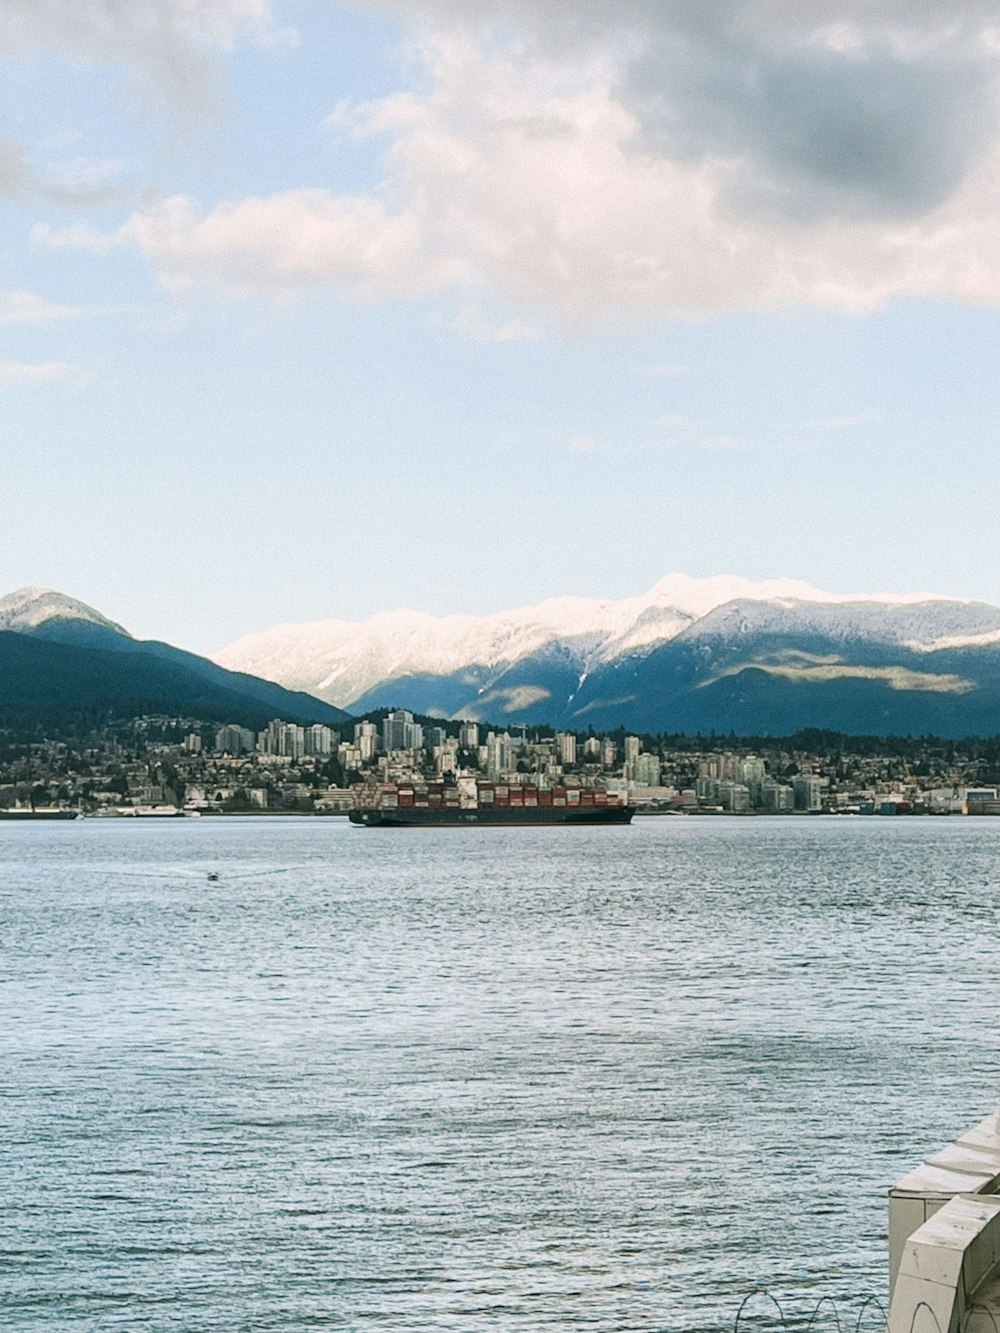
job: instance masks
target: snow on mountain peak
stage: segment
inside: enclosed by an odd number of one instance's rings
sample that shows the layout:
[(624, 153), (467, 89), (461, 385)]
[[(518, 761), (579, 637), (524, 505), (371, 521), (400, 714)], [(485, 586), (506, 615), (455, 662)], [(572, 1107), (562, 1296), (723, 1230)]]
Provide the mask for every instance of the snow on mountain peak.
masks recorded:
[(103, 627), (127, 636), (127, 631), (84, 603), (52, 589), (34, 586), (26, 586), (0, 598), (0, 629), (18, 632), (32, 632), (51, 620), (80, 620)]
[(660, 580), (648, 596), (699, 618), (722, 606), (735, 601), (763, 601), (828, 603), (869, 602), (899, 605), (931, 601), (960, 600), (932, 594), (916, 593), (901, 594), (833, 593), (818, 589), (802, 580), (783, 578), (755, 582), (738, 575), (722, 575), (704, 578), (695, 578), (681, 574), (671, 574)]
[(714, 611), (735, 602), (765, 602), (784, 609), (799, 604), (883, 603), (887, 606), (951, 600), (920, 594), (887, 595), (827, 593), (799, 580), (783, 578), (756, 582), (734, 575), (700, 578), (670, 573), (644, 595), (617, 601), (571, 597), (549, 599), (536, 605), (484, 616), (458, 615), (439, 617), (410, 610), (380, 612), (361, 624), (340, 620), (280, 625), (231, 644), (216, 655), (217, 663), (317, 694), (338, 706), (347, 707), (376, 685), (407, 675), (445, 676), (470, 669), (500, 671), (532, 655), (557, 646), (576, 660), (581, 672), (677, 637)]

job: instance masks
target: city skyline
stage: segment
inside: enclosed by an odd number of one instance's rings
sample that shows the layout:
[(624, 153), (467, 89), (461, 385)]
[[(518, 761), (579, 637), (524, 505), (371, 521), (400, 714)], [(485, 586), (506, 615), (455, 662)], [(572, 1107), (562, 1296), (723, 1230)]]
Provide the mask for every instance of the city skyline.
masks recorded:
[(547, 0), (292, 3), (288, 0), (139, 0), (115, 14), (93, 0), (8, 8), (0, 23), (8, 80), (0, 142), (2, 230), (0, 398), (6, 417), (0, 588), (48, 585), (98, 607), (134, 632), (208, 652), (281, 621), (356, 620), (390, 609), (483, 615), (565, 596), (624, 599), (675, 571), (797, 577), (823, 588), (919, 590), (1000, 604), (992, 537), (1000, 483), (993, 466), (1000, 265), (997, 260), (997, 39), (986, 8), (909, 3), (875, 15), (850, 0), (830, 0), (803, 16), (782, 4), (626, 5), (590, 0), (567, 13)]

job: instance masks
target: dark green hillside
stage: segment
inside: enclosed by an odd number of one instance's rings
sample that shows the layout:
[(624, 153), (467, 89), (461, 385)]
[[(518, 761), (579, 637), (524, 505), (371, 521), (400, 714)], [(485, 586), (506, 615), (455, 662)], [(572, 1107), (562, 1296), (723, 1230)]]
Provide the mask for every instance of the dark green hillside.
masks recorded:
[(31, 723), (61, 726), (110, 715), (120, 717), (157, 713), (233, 722), (256, 728), (275, 716), (293, 722), (339, 724), (348, 715), (312, 697), (239, 673), (227, 671), (205, 660), (164, 645), (123, 643), (132, 647), (110, 651), (57, 642), (26, 634), (0, 631), (0, 725), (19, 727)]

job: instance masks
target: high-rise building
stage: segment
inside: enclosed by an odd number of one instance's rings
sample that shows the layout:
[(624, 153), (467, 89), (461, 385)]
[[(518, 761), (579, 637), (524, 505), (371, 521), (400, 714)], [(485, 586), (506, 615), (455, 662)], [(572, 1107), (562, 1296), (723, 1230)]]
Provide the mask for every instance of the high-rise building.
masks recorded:
[(793, 780), (794, 804), (796, 811), (817, 812), (822, 809), (821, 793), (822, 789), (822, 780), (817, 776), (809, 774), (797, 775)]
[(739, 782), (747, 786), (750, 793), (751, 805), (756, 806), (760, 804), (761, 793), (763, 785), (766, 779), (766, 767), (764, 759), (751, 755), (745, 757), (738, 761), (736, 771), (736, 776)]
[(762, 783), (766, 775), (766, 765), (763, 759), (750, 754), (739, 761), (737, 767), (737, 776), (739, 781), (749, 786), (755, 783)]
[(599, 738), (592, 736), (587, 738), (584, 744), (584, 753), (588, 760), (599, 760), (601, 752), (601, 742)]
[(476, 753), (479, 747), (479, 726), (474, 722), (463, 722), (460, 727), (459, 734), (459, 744), (461, 749)]
[(601, 745), (601, 763), (604, 768), (614, 768), (617, 760), (617, 748), (614, 743), (608, 738), (603, 738)]
[(363, 762), (370, 762), (376, 755), (378, 744), (378, 729), (373, 722), (362, 722), (355, 724), (354, 731), (355, 747), (358, 751)]
[(765, 781), (761, 786), (760, 790), (759, 803), (762, 809), (772, 812), (791, 812), (794, 808), (794, 793), (792, 787), (773, 781)]
[(387, 714), (382, 726), (382, 748), (386, 753), (423, 748), (423, 728), (415, 722), (412, 713), (404, 710), (397, 710)]
[(624, 743), (624, 759), (627, 764), (633, 763), (638, 757), (641, 751), (641, 742), (639, 737), (633, 736), (626, 736)]
[(489, 731), (486, 742), (486, 766), (487, 776), (494, 781), (509, 771), (512, 766), (512, 752), (510, 736), (506, 733), (498, 734)]
[(258, 747), (263, 754), (289, 758), (293, 760), (301, 759), (305, 753), (305, 728), (299, 725), (285, 722), (275, 718), (265, 731), (260, 733), (258, 740)]
[(555, 739), (561, 763), (564, 767), (573, 767), (576, 763), (576, 756), (577, 744), (575, 735), (571, 733), (557, 733)]
[(254, 734), (248, 729), (233, 724), (229, 724), (219, 729), (216, 733), (214, 743), (214, 750), (219, 753), (235, 756), (253, 751), (255, 744)]
[(333, 753), (334, 739), (334, 734), (328, 726), (321, 724), (315, 724), (305, 730), (305, 754), (320, 757), (328, 756)]
[(447, 739), (447, 733), (445, 728), (433, 726), (424, 728), (424, 748), (432, 752), (439, 747), (443, 747)]
[(718, 803), (725, 810), (736, 813), (750, 810), (750, 794), (748, 788), (743, 784), (726, 779), (718, 782)]
[(631, 772), (631, 780), (636, 783), (651, 786), (659, 786), (661, 778), (661, 765), (658, 757), (651, 754), (640, 754), (630, 766)]

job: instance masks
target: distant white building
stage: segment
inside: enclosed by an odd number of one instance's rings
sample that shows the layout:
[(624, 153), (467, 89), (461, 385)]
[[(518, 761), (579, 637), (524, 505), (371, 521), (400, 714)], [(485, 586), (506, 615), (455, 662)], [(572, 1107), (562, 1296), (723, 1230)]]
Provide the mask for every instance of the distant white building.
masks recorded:
[(575, 735), (571, 733), (557, 733), (555, 739), (560, 761), (564, 767), (571, 767), (576, 764), (577, 756), (577, 744)]
[(646, 753), (640, 753), (629, 767), (631, 780), (638, 784), (651, 787), (659, 786), (661, 779), (661, 763), (657, 756)]
[(261, 754), (296, 760), (301, 759), (305, 753), (305, 727), (275, 719), (268, 726), (258, 737), (257, 748)]
[(487, 736), (486, 747), (486, 764), (487, 776), (495, 781), (512, 768), (512, 751), (510, 735), (506, 733), (498, 734), (490, 731)]
[(355, 746), (364, 762), (371, 762), (376, 756), (378, 745), (378, 729), (374, 723), (368, 722), (355, 724), (354, 733)]

